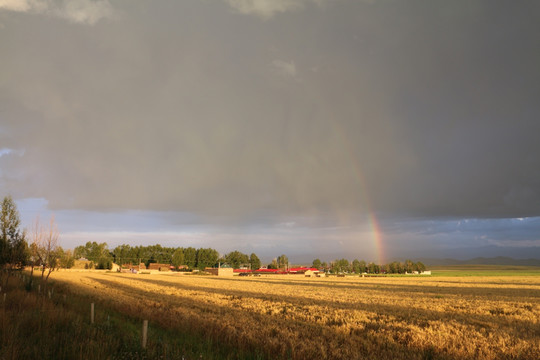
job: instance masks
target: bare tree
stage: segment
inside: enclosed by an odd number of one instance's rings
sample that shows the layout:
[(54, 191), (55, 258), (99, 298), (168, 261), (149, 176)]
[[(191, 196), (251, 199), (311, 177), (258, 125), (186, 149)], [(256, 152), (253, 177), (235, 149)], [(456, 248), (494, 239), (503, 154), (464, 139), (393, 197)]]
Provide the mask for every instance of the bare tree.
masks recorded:
[(30, 240), (31, 242), (29, 248), (29, 262), (31, 269), (29, 284), (30, 288), (32, 287), (34, 268), (37, 266), (41, 265), (41, 253), (40, 248), (44, 242), (43, 238), (46, 232), (40, 222), (39, 216), (38, 215), (34, 221), (33, 221), (31, 230), (30, 231)]
[(33, 267), (40, 264), (41, 270), (41, 281), (46, 287), (46, 283), (52, 271), (57, 267), (58, 261), (58, 244), (59, 232), (53, 215), (47, 229), (40, 222), (38, 217), (33, 224), (31, 238), (32, 236), (31, 253), (31, 257), (33, 266), (31, 272), (33, 275)]

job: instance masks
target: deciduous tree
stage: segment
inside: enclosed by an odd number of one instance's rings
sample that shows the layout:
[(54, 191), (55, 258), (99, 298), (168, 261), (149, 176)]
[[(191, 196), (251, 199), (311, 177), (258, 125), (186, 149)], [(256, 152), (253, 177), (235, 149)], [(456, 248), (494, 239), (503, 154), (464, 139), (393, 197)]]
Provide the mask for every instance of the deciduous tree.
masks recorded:
[(350, 264), (348, 260), (346, 259), (339, 259), (341, 260), (336, 260), (334, 263), (333, 269), (335, 273), (349, 272), (350, 270)]
[(367, 272), (367, 266), (366, 261), (362, 260), (361, 260), (359, 264), (360, 269), (360, 273), (364, 273)]
[(218, 261), (219, 257), (219, 253), (215, 249), (209, 248), (198, 248), (196, 254), (197, 263), (196, 265), (198, 269), (203, 270), (207, 267), (212, 267), (216, 265)]
[(8, 279), (14, 269), (21, 268), (25, 266), (28, 260), (29, 255), (28, 246), (25, 237), (25, 232), (20, 230), (20, 218), (16, 205), (10, 195), (3, 198), (0, 214), (0, 267), (6, 275), (4, 284), (7, 284)]
[(174, 252), (172, 256), (172, 264), (178, 271), (179, 266), (184, 265), (185, 260), (183, 248), (177, 248)]
[(246, 264), (250, 261), (247, 255), (235, 250), (225, 255), (224, 260), (234, 269), (238, 269), (242, 264)]
[(277, 264), (278, 268), (282, 270), (286, 270), (288, 269), (289, 261), (287, 256), (283, 254), (277, 257)]
[(405, 272), (410, 273), (412, 273), (414, 270), (414, 263), (410, 260), (406, 260), (404, 265), (405, 271)]
[(361, 269), (360, 262), (358, 259), (354, 259), (352, 263), (352, 269), (355, 274), (357, 274), (361, 273)]
[(68, 249), (69, 250), (64, 250), (62, 247), (58, 246), (57, 251), (58, 263), (58, 267), (68, 269), (74, 266), (74, 259), (72, 250)]
[(251, 270), (256, 270), (260, 268), (261, 266), (261, 262), (257, 255), (254, 253), (253, 252), (250, 256), (250, 262)]
[(109, 251), (107, 243), (98, 243), (94, 241), (92, 242), (88, 242), (83, 246), (77, 246), (74, 251), (74, 255), (77, 259), (83, 257), (89, 260), (95, 264), (97, 264), (97, 268), (104, 269), (111, 268), (113, 260), (113, 254)]
[(377, 274), (380, 272), (380, 266), (372, 262), (370, 262), (367, 266), (367, 271), (368, 273)]
[(197, 259), (197, 251), (194, 247), (189, 247), (184, 249), (184, 257), (185, 265), (187, 265), (190, 269), (194, 269), (196, 265)]

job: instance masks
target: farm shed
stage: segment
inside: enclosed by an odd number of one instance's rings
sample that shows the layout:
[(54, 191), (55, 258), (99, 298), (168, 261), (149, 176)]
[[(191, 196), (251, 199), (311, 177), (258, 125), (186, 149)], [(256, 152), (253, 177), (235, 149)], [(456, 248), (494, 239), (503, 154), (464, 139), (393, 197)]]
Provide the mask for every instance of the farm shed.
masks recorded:
[(251, 274), (252, 272), (252, 270), (248, 269), (234, 269), (233, 271), (236, 275), (236, 273), (241, 274)]
[(279, 273), (279, 270), (277, 269), (268, 269), (263, 268), (253, 271), (253, 273), (258, 274), (275, 274)]
[(205, 271), (213, 275), (218, 276), (233, 276), (233, 269), (231, 268), (227, 268), (221, 267), (219, 268), (205, 268)]
[(431, 271), (429, 270), (425, 270), (427, 271), (418, 272), (418, 271), (407, 272), (404, 274), (409, 275), (431, 275)]
[(123, 264), (121, 267), (121, 271), (124, 272), (129, 272), (136, 273), (142, 270), (145, 270), (146, 268), (145, 264), (143, 263), (141, 263), (137, 265), (133, 265), (130, 263), (126, 263), (128, 264)]
[(156, 263), (150, 263), (148, 267), (148, 270), (168, 271), (172, 270), (171, 269), (171, 265), (170, 264)]
[(287, 271), (291, 274), (303, 274), (307, 277), (310, 277), (315, 275), (319, 273), (319, 270), (315, 268), (302, 267), (298, 267), (296, 268), (292, 268)]

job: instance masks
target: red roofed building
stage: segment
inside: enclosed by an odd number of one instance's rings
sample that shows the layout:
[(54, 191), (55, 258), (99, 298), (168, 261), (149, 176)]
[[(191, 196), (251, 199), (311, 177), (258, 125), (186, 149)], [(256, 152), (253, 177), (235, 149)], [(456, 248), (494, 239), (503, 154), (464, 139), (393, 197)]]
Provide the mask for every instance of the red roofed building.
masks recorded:
[(234, 269), (233, 272), (236, 273), (250, 273), (253, 271), (249, 269)]
[(259, 274), (275, 274), (279, 273), (280, 270), (276, 269), (265, 269), (261, 268), (254, 271), (252, 272)]
[(313, 273), (318, 273), (319, 271), (319, 269), (308, 267), (299, 267), (295, 268), (291, 268), (289, 269), (289, 273), (303, 274), (309, 271), (310, 271)]

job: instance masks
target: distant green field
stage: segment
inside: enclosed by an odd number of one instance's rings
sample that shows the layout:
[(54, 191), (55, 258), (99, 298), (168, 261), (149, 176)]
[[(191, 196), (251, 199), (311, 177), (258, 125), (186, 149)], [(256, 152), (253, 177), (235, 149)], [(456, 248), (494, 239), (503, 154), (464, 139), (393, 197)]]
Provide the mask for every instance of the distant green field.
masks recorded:
[(432, 276), (507, 276), (540, 276), (540, 267), (524, 266), (489, 265), (449, 265), (445, 266), (430, 266), (429, 269), (432, 270)]

